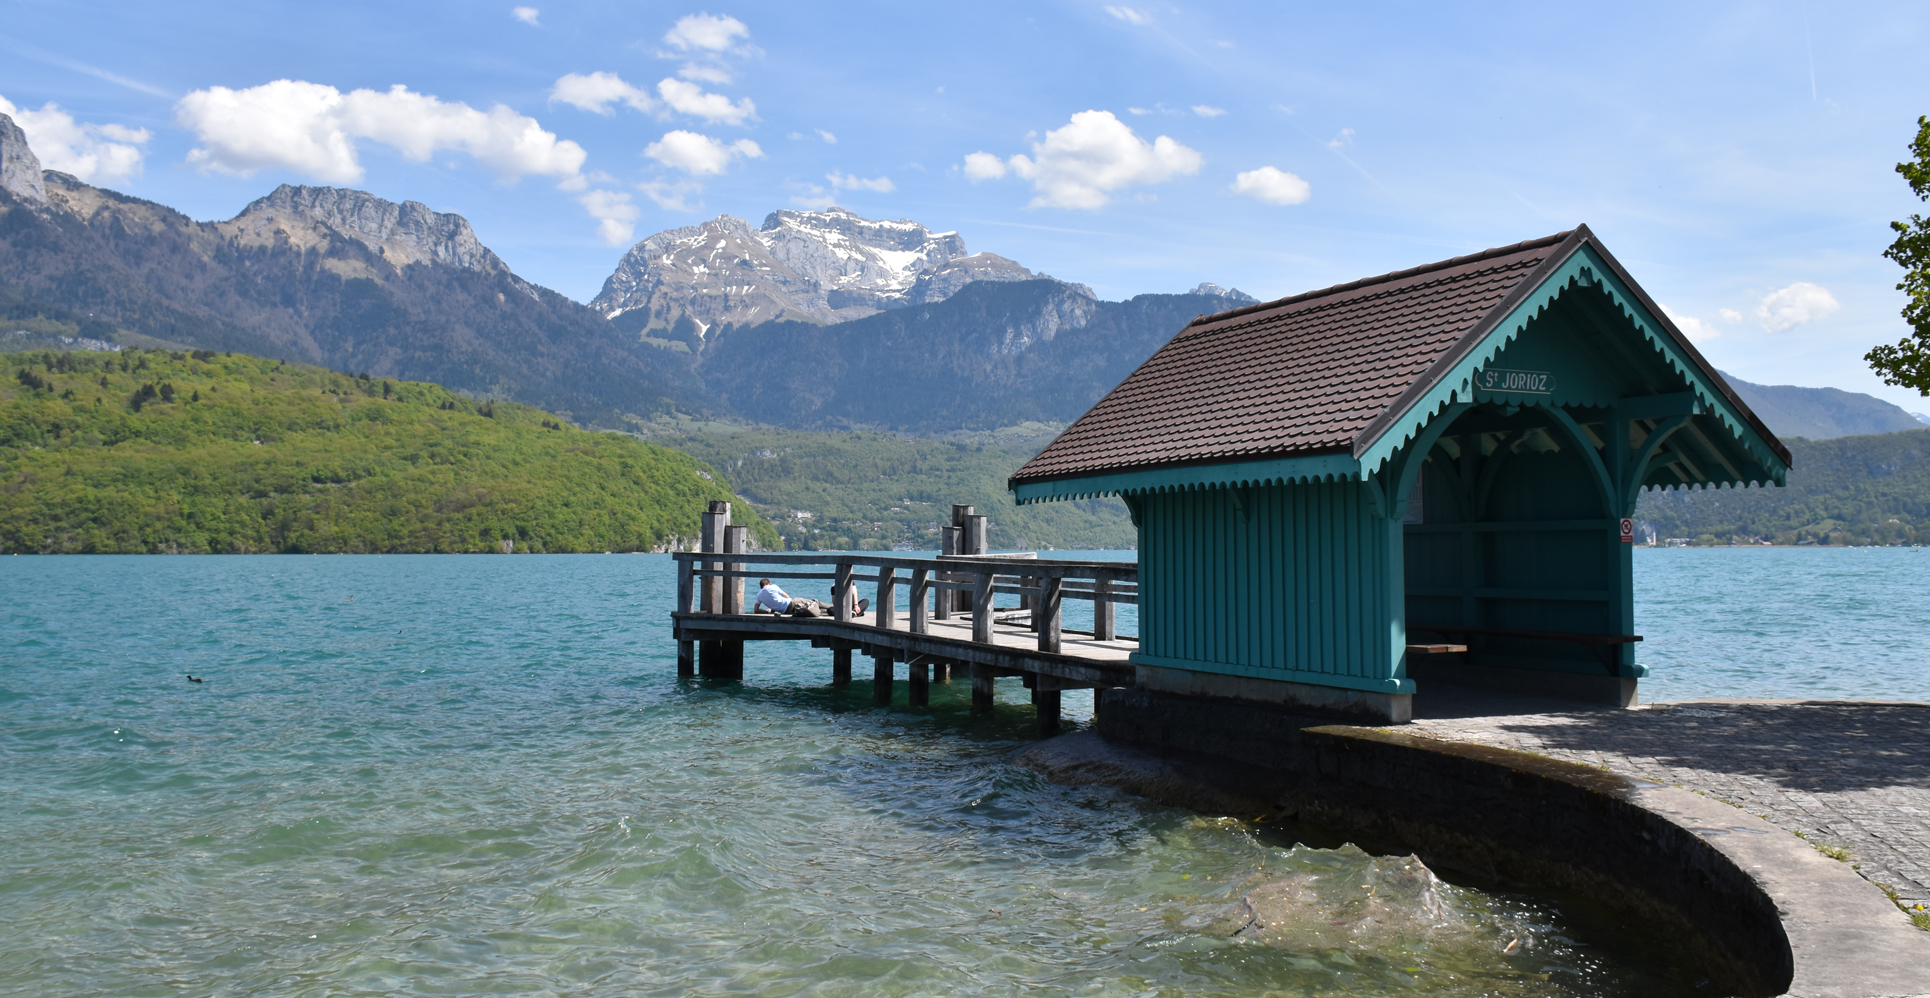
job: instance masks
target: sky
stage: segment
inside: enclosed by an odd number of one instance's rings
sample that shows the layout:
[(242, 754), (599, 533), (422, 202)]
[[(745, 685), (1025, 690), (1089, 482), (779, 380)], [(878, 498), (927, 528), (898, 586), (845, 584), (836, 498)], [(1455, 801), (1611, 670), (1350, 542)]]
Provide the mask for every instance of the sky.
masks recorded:
[(1927, 209), (1893, 171), (1930, 104), (1930, 5), (1899, 3), (1364, 4), (968, 3), (490, 3), (182, 4), (1, 0), (0, 110), (17, 118), (46, 166), (210, 220), (229, 218), (282, 182), (345, 186), (466, 216), (482, 240), (524, 277), (587, 303), (633, 241), (727, 213), (758, 223), (772, 210), (838, 204), (869, 218), (909, 218), (1114, 300), (1213, 281), (1268, 300), (1587, 224), (1720, 369), (1755, 383), (1842, 387), (1930, 413), (1930, 398), (1883, 385), (1860, 358), (1872, 346), (1906, 336), (1888, 223)]

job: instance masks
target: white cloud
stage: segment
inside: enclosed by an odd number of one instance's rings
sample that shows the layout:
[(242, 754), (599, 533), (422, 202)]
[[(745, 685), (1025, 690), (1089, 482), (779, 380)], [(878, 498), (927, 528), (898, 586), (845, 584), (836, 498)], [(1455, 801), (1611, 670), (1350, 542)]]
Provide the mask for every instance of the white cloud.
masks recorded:
[(1196, 174), (1203, 161), (1201, 154), (1164, 135), (1148, 144), (1109, 111), (1088, 110), (1074, 114), (1066, 126), (1047, 132), (1042, 141), (1033, 143), (1032, 156), (1019, 154), (1002, 163), (988, 153), (976, 153), (966, 156), (965, 175), (972, 181), (1001, 178), (1007, 170), (1032, 182), (1036, 193), (1029, 206), (1095, 209), (1110, 203), (1110, 191), (1159, 183), (1180, 175)]
[(1714, 339), (1721, 335), (1721, 330), (1704, 320), (1694, 317), (1678, 313), (1665, 304), (1658, 302), (1664, 313), (1692, 342), (1699, 343)]
[(1193, 105), (1191, 109), (1195, 114), (1201, 117), (1210, 118), (1221, 116), (1227, 113), (1225, 109), (1202, 104), (1198, 105)]
[(1003, 178), (1008, 171), (1005, 162), (996, 156), (980, 151), (969, 154), (964, 158), (964, 174), (968, 180), (975, 183), (982, 180)]
[(643, 154), (665, 165), (695, 176), (722, 174), (735, 157), (761, 158), (764, 154), (755, 142), (743, 138), (728, 145), (718, 140), (701, 134), (683, 130), (675, 130), (665, 134), (660, 140), (646, 147)]
[(686, 79), (722, 85), (732, 82), (733, 74), (726, 68), (716, 65), (708, 65), (691, 62), (683, 65), (678, 71), (678, 75)]
[(527, 24), (540, 27), (539, 18), (540, 12), (538, 8), (526, 6), (517, 6), (512, 9), (511, 13), (514, 18)]
[(838, 140), (836, 136), (832, 132), (822, 129), (815, 129), (816, 133), (820, 136), (823, 141), (828, 144), (836, 144)]
[(1741, 313), (1735, 310), (1726, 308), (1718, 309), (1718, 316), (1724, 321), (1732, 324), (1741, 322), (1744, 317)]
[(115, 183), (139, 176), (142, 170), (144, 151), (141, 147), (152, 137), (146, 129), (134, 129), (119, 125), (77, 122), (70, 114), (51, 101), (37, 111), (21, 109), (0, 96), (0, 112), (12, 117), (21, 129), (43, 168), (68, 173), (87, 183)]
[(1128, 110), (1132, 115), (1142, 116), (1148, 114), (1153, 113), (1153, 109), (1136, 107), (1129, 107)]
[(1103, 9), (1109, 14), (1118, 19), (1137, 25), (1142, 25), (1150, 23), (1151, 18), (1148, 12), (1129, 7), (1108, 5)]
[(343, 94), (331, 86), (284, 79), (242, 90), (214, 87), (190, 93), (175, 105), (177, 118), (203, 145), (189, 152), (188, 161), (199, 168), (245, 177), (262, 168), (284, 168), (329, 182), (354, 182), (362, 177), (355, 141), (364, 138), (388, 145), (412, 161), (426, 161), (441, 150), (462, 150), (509, 181), (530, 174), (570, 177), (579, 171), (587, 155), (579, 145), (542, 129), (537, 121), (498, 104), (486, 112), (395, 86), (385, 92), (362, 89)]
[(631, 240), (634, 234), (635, 222), (640, 216), (640, 211), (627, 193), (599, 189), (590, 191), (577, 198), (591, 217), (599, 220), (598, 235), (606, 245), (615, 246), (623, 245)]
[(1231, 188), (1233, 193), (1277, 205), (1295, 205), (1307, 201), (1310, 196), (1310, 184), (1298, 176), (1267, 165), (1254, 170), (1238, 173)]
[(715, 123), (720, 122), (735, 125), (755, 116), (755, 106), (748, 97), (734, 104), (726, 96), (705, 92), (696, 84), (673, 78), (666, 78), (658, 83), (658, 93), (669, 107), (679, 112)]
[(1343, 128), (1333, 139), (1326, 143), (1329, 148), (1339, 149), (1353, 144), (1356, 132), (1351, 128)]
[(1809, 282), (1797, 282), (1764, 297), (1754, 311), (1754, 315), (1766, 331), (1777, 332), (1822, 319), (1839, 310), (1840, 304), (1827, 289)]
[(550, 103), (561, 102), (606, 116), (613, 113), (613, 103), (622, 102), (639, 111), (648, 113), (656, 108), (656, 101), (647, 91), (623, 80), (615, 73), (601, 71), (588, 74), (570, 73), (556, 80), (549, 97)]
[(748, 37), (748, 27), (742, 22), (730, 16), (715, 16), (704, 13), (688, 15), (678, 20), (673, 27), (663, 38), (666, 43), (680, 50), (697, 50), (720, 52), (729, 49), (738, 37)]
[(670, 211), (691, 212), (699, 210), (701, 203), (692, 203), (690, 197), (703, 191), (702, 184), (687, 180), (673, 182), (667, 181), (654, 181), (637, 184), (638, 188), (660, 207)]
[(882, 176), (871, 179), (862, 178), (857, 176), (834, 171), (825, 176), (834, 189), (847, 190), (863, 190), (881, 193), (889, 193), (895, 191), (895, 185), (888, 177)]

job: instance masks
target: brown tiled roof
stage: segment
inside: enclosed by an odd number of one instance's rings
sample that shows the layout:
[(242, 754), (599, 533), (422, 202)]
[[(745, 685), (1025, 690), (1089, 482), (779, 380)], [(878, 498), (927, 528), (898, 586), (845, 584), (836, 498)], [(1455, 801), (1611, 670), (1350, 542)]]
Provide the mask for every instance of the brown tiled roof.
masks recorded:
[(1011, 485), (1125, 471), (1349, 451), (1362, 431), (1517, 289), (1561, 248), (1570, 232), (1196, 319), (1013, 476)]

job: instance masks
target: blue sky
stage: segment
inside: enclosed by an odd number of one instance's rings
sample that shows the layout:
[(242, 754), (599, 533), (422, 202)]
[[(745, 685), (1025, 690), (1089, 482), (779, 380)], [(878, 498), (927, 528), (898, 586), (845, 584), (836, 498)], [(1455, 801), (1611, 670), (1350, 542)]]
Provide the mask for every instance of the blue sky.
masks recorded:
[(633, 239), (728, 212), (758, 223), (769, 210), (835, 202), (871, 217), (909, 217), (1114, 299), (1214, 280), (1267, 299), (1589, 224), (1722, 368), (1754, 382), (1845, 387), (1930, 412), (1930, 400), (1880, 384), (1859, 358), (1872, 345), (1905, 335), (1886, 222), (1925, 208), (1892, 171), (1930, 102), (1930, 9), (1921, 4), (1172, 5), (1163, 3), (777, 4), (544, 3), (137, 4), (8, 0), (0, 51), (0, 90), (41, 154), (112, 187), (209, 219), (227, 218), (280, 182), (339, 184), (462, 214), (520, 275), (588, 301)]

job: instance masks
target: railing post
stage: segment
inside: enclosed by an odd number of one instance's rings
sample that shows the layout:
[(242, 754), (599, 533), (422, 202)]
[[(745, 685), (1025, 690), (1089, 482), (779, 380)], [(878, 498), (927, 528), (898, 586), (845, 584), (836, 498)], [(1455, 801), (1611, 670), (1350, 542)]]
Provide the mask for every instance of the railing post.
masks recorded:
[[(1038, 596), (1021, 592), (1019, 599), (1019, 609), (1031, 612), (1027, 624), (1028, 628), (1035, 632), (1039, 631), (1040, 625)], [(1020, 589), (1041, 588), (1042, 579), (1034, 576), (1022, 576), (1019, 581)]]
[[(744, 610), (743, 578), (726, 578), (721, 580), (723, 591), (722, 612), (728, 614), (742, 614)], [(724, 531), (724, 552), (734, 554), (743, 554), (749, 551), (749, 526), (727, 525)], [(743, 563), (726, 563), (724, 567), (727, 571), (742, 571)]]
[(1045, 577), (1040, 579), (1041, 593), (1033, 609), (1033, 622), (1038, 632), (1038, 647), (1041, 652), (1057, 653), (1061, 651), (1062, 622), (1061, 617), (1063, 579), (1058, 577)]
[(973, 612), (973, 641), (988, 644), (993, 642), (993, 595), (992, 591), (996, 569), (992, 566), (984, 566), (978, 571), (973, 595), (974, 601)]
[(916, 634), (924, 634), (928, 632), (928, 623), (930, 615), (930, 570), (922, 568), (913, 570), (910, 605), (910, 632)]
[(1093, 603), (1094, 623), (1094, 636), (1096, 641), (1110, 641), (1116, 638), (1115, 613), (1116, 604), (1105, 598), (1113, 590), (1113, 577), (1108, 573), (1102, 571), (1096, 574), (1094, 589), (1096, 598)]
[(851, 579), (853, 572), (853, 564), (848, 560), (838, 560), (834, 573), (833, 596), (835, 619), (840, 622), (850, 622), (855, 604)]
[(895, 626), (896, 618), (895, 594), (896, 586), (895, 568), (886, 566), (879, 569), (879, 581), (877, 587), (877, 600), (874, 609), (877, 615), (874, 619), (878, 627), (889, 630)]

